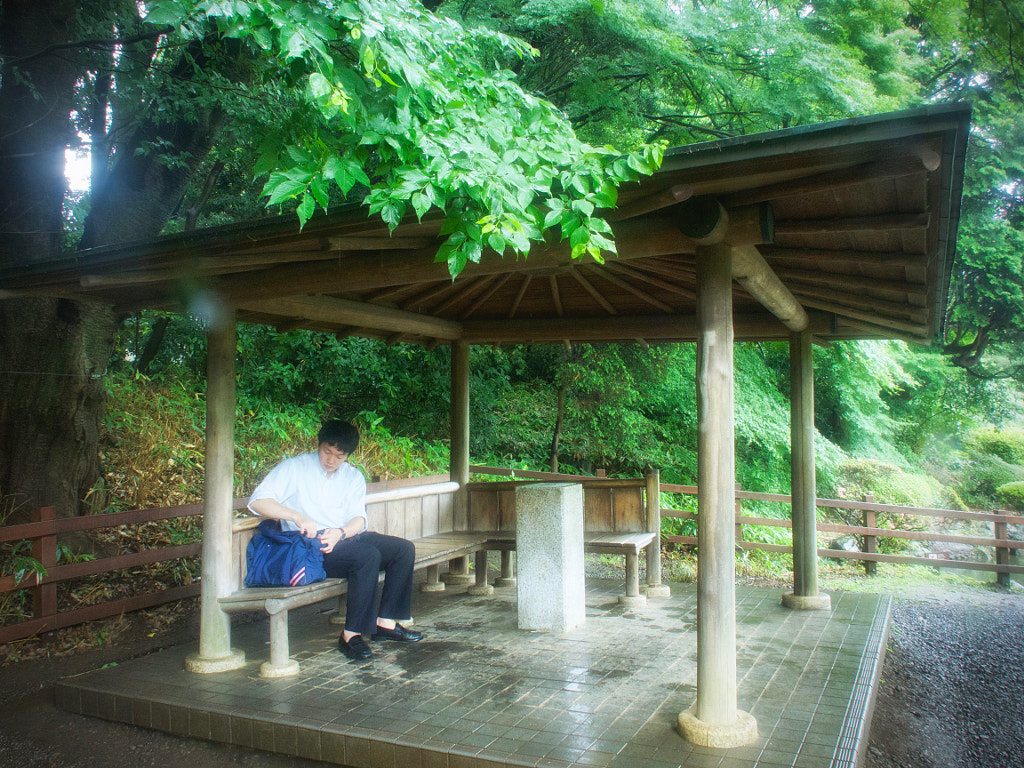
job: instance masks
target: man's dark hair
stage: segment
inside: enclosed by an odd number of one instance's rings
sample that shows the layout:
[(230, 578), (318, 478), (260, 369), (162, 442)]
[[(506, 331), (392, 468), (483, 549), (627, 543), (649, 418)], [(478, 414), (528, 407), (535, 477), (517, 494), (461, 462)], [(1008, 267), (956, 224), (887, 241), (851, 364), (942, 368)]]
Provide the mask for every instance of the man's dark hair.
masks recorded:
[(318, 445), (326, 443), (346, 453), (354, 453), (359, 443), (359, 431), (353, 424), (339, 420), (330, 420), (323, 424), (318, 434)]

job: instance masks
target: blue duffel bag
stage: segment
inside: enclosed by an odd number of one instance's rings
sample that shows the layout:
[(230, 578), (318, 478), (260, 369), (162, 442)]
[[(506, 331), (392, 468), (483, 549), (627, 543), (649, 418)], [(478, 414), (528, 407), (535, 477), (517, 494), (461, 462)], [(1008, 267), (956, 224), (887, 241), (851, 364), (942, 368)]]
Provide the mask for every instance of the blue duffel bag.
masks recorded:
[(280, 521), (273, 519), (265, 519), (260, 523), (247, 548), (247, 573), (245, 579), (245, 587), (265, 587), (300, 586), (324, 580), (326, 576), (323, 566), (323, 556), (320, 539), (306, 537), (301, 531), (281, 530)]

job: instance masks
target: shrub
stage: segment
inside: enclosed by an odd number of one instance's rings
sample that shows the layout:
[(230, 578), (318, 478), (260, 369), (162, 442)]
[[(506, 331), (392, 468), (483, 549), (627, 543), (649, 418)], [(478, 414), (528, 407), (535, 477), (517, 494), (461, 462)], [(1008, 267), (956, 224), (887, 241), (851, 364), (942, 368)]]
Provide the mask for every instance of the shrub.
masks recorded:
[(840, 463), (836, 473), (835, 481), (838, 498), (861, 499), (866, 493), (872, 493), (876, 502), (881, 503), (914, 506), (928, 506), (934, 503), (938, 497), (941, 489), (936, 481), (924, 474), (909, 473), (897, 466), (870, 459), (850, 459)]
[(987, 428), (977, 430), (970, 434), (966, 441), (966, 446), (969, 452), (974, 452), (993, 455), (1010, 465), (1024, 465), (1024, 430), (1016, 429), (1005, 429)]
[(1019, 512), (1024, 511), (1024, 481), (1014, 481), (1000, 486), (996, 490), (996, 499), (1006, 508)]
[(997, 455), (972, 451), (958, 465), (956, 474), (958, 478), (955, 487), (957, 494), (973, 508), (990, 508), (996, 505), (997, 488), (1024, 478), (1024, 467), (1009, 463)]

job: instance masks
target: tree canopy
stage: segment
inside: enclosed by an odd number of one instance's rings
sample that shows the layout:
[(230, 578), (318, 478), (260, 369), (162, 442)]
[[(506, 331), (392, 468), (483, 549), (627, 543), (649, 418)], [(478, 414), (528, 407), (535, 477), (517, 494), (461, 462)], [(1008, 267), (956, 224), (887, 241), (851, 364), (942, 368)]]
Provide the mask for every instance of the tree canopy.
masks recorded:
[(468, 27), (409, 2), (370, 0), (319, 5), (291, 0), (162, 0), (147, 15), (147, 23), (173, 23), (182, 40), (205, 38), (212, 31), (248, 44), (251, 55), (265, 57), (280, 84), (294, 84), (301, 94), (304, 119), (264, 139), (255, 173), (270, 172), (263, 190), (270, 206), (296, 198), (299, 221), (304, 224), (318, 207), (329, 208), (331, 183), (347, 197), (358, 184), (366, 188), (365, 203), (393, 229), (410, 208), (420, 219), (434, 208), (444, 213), (446, 239), (436, 256), (456, 276), (469, 261), (478, 262), (485, 248), (525, 255), (547, 227), (556, 226), (571, 241), (573, 257), (616, 252), (609, 225), (595, 213), (615, 206), (617, 184), (653, 171), (660, 162), (662, 144), (649, 144), (640, 152), (623, 155), (608, 147), (595, 148), (578, 140), (568, 120), (553, 105), (521, 88), (507, 65), (510, 61), (533, 58), (537, 51), (521, 41), (490, 29)]

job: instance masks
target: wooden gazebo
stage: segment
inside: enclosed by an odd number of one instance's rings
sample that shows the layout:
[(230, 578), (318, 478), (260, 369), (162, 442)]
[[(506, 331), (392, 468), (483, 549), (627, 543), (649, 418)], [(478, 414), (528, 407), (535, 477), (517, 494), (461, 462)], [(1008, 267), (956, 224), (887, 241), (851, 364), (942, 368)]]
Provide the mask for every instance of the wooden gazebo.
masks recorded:
[(294, 216), (257, 220), (124, 246), (99, 248), (0, 275), (0, 287), (10, 295), (48, 295), (103, 302), (126, 312), (146, 308), (210, 313), (206, 538), (204, 544), (202, 658), (230, 659), (230, 625), (215, 599), (224, 582), (223, 559), (230, 539), (236, 321), (430, 345), (453, 346), (452, 480), (468, 482), (468, 350), (470, 344), (697, 341), (698, 345), (700, 551), (697, 702), (681, 719), (686, 736), (718, 747), (749, 741), (754, 722), (736, 708), (733, 531), (732, 340), (790, 340), (792, 368), (794, 591), (786, 603), (796, 608), (828, 608), (828, 598), (818, 594), (814, 530), (813, 392), (810, 345), (813, 340), (897, 338), (929, 344), (940, 332), (953, 262), (970, 111), (964, 104), (938, 106), (675, 148), (655, 175), (620, 190), (619, 208), (609, 211), (619, 255), (603, 264), (571, 260), (568, 246), (553, 239), (523, 259), (487, 254), (452, 281), (445, 264), (433, 262), (442, 218), (407, 219), (393, 232), (359, 206), (312, 219), (301, 232)]

